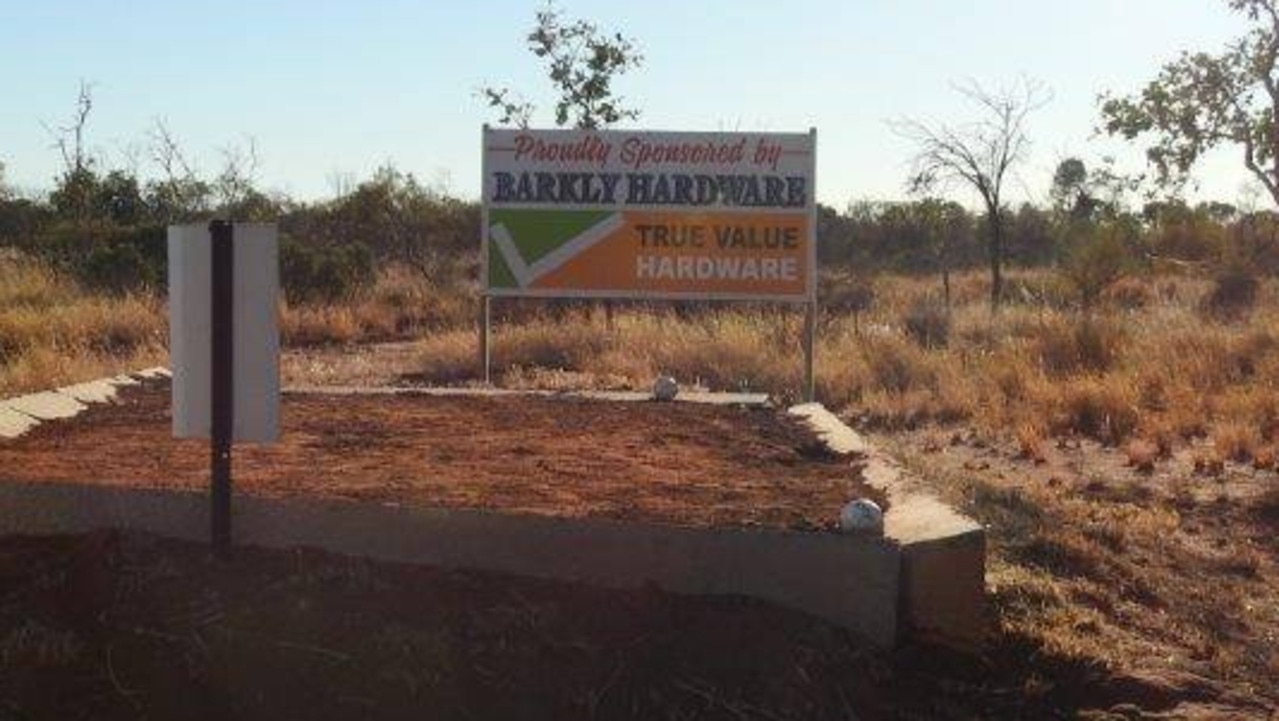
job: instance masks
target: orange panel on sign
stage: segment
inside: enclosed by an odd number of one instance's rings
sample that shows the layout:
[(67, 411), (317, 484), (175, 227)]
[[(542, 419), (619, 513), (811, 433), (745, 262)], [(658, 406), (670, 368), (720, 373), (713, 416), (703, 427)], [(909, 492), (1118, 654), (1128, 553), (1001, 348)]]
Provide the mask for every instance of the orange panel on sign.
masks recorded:
[(555, 269), (538, 278), (532, 287), (537, 289), (614, 290), (662, 293), (718, 293), (752, 295), (804, 295), (810, 257), (808, 216), (794, 213), (674, 213), (625, 211), (619, 228)]

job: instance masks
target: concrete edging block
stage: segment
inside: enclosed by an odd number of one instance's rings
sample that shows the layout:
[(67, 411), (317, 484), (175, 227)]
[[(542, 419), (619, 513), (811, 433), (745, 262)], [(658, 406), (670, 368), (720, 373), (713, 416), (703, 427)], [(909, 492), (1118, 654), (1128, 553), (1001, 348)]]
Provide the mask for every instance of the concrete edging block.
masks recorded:
[(0, 438), (15, 438), (23, 434), (27, 431), (39, 425), (40, 421), (34, 417), (10, 408), (6, 403), (0, 406)]
[(873, 447), (826, 408), (816, 403), (792, 407), (788, 412), (805, 420), (832, 450), (853, 454), (865, 480), (888, 495), (890, 508), (885, 516), (885, 539), (900, 546), (902, 567), (899, 606), (899, 633), (902, 638), (924, 639), (958, 647), (978, 647), (986, 633), (985, 559), (986, 553), (985, 528), (919, 487), (895, 461)]
[(68, 395), (53, 391), (45, 391), (9, 399), (4, 403), (9, 409), (32, 417), (42, 421), (56, 420), (73, 417), (86, 408), (85, 404)]
[(133, 375), (125, 374), (60, 387), (55, 390), (20, 396), (0, 401), (0, 438), (17, 438), (45, 421), (73, 418), (91, 405), (111, 402), (117, 399), (119, 388), (140, 385), (140, 378), (168, 377), (168, 369), (156, 367), (137, 372)]

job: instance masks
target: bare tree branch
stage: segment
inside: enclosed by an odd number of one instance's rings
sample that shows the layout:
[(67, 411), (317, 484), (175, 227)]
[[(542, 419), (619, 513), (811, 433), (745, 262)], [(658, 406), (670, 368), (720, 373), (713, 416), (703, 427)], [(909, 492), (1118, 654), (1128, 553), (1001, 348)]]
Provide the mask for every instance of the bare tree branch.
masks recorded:
[(1031, 114), (1049, 101), (1050, 95), (1040, 83), (1024, 78), (1012, 87), (989, 92), (974, 81), (952, 84), (953, 89), (977, 107), (978, 119), (962, 124), (928, 123), (911, 119), (903, 119), (892, 123), (893, 131), (917, 145), (908, 185), (912, 193), (926, 193), (958, 185), (975, 190), (986, 209), (990, 230), (989, 252), (992, 275), (991, 307), (997, 308), (1002, 297), (1003, 229), (1003, 192), (1010, 170), (1023, 160), (1028, 150), (1027, 120)]

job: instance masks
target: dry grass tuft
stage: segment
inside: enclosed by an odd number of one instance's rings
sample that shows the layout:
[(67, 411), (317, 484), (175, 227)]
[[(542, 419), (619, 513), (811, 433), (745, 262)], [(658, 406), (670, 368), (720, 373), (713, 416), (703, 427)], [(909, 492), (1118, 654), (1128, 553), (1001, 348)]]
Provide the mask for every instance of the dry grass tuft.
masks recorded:
[(1045, 453), (1046, 443), (1042, 429), (1032, 424), (1021, 424), (1016, 431), (1016, 439), (1019, 457), (1040, 464), (1047, 462)]
[(1235, 422), (1227, 422), (1217, 427), (1213, 433), (1213, 444), (1217, 453), (1221, 458), (1241, 462), (1247, 462), (1252, 460), (1261, 441), (1256, 428), (1250, 424)]
[(1065, 384), (1060, 391), (1054, 427), (1058, 433), (1083, 435), (1112, 446), (1117, 446), (1129, 438), (1137, 428), (1140, 418), (1132, 389), (1126, 385), (1095, 378), (1083, 378)]
[(1276, 468), (1276, 449), (1274, 445), (1267, 444), (1257, 448), (1253, 455), (1252, 461), (1254, 469), (1261, 470), (1270, 470)]
[(1225, 460), (1216, 448), (1196, 450), (1193, 456), (1193, 464), (1196, 474), (1214, 477), (1222, 476), (1225, 469)]
[(1082, 373), (1105, 373), (1114, 367), (1121, 355), (1126, 339), (1122, 328), (1115, 322), (1094, 318), (1070, 319), (1058, 317), (1041, 323), (1036, 336), (1039, 362), (1044, 371), (1051, 376), (1064, 377)]
[(1138, 471), (1147, 474), (1153, 472), (1156, 460), (1163, 455), (1158, 444), (1145, 439), (1138, 439), (1129, 442), (1125, 450), (1128, 465)]
[(476, 302), (459, 288), (434, 286), (409, 270), (392, 266), (383, 270), (372, 288), (346, 301), (329, 303), (281, 304), (280, 326), (283, 342), (290, 346), (335, 345), (411, 339), (430, 333), (452, 330), (473, 325)]
[(1155, 293), (1148, 282), (1131, 276), (1124, 276), (1113, 282), (1102, 291), (1101, 298), (1104, 304), (1123, 310), (1133, 311), (1143, 309), (1155, 303)]
[(147, 295), (99, 296), (86, 293), (49, 269), (34, 262), (6, 257), (0, 260), (0, 398), (165, 362), (167, 339), (167, 325), (162, 303)]

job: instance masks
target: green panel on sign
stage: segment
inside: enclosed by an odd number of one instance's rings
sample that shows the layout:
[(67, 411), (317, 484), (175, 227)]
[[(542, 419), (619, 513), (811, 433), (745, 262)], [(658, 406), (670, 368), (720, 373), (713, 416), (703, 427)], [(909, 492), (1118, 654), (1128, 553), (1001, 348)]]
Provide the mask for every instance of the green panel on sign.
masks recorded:
[[(500, 225), (505, 227), (526, 263), (533, 263), (596, 224), (613, 215), (613, 211), (501, 210), (491, 210), (489, 214), (490, 228)], [(508, 286), (516, 284), (507, 271)], [(491, 251), (490, 262), (499, 254)], [(489, 280), (494, 280), (491, 272)]]
[(490, 243), (488, 251), (488, 288), (517, 288), (518, 284), (510, 270), (502, 254), (498, 250), (495, 245)]

